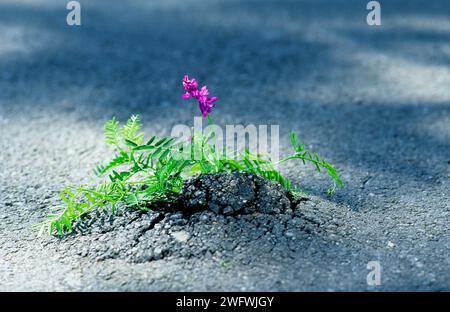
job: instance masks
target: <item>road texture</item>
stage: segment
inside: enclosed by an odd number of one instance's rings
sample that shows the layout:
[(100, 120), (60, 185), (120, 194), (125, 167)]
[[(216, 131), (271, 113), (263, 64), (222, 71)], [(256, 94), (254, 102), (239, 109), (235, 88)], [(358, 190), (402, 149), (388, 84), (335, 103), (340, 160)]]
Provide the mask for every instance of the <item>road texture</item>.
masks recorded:
[[(135, 1), (82, 1), (82, 26), (70, 27), (66, 24), (66, 1), (4, 0), (0, 3), (0, 291), (37, 290), (229, 291), (356, 290), (450, 290), (450, 3), (446, 1), (382, 1), (382, 26), (372, 28), (366, 24), (366, 1), (185, 0)], [(310, 194), (293, 214), (224, 216), (205, 211), (187, 217), (179, 213), (126, 214), (105, 227), (93, 225), (91, 233), (59, 239), (47, 237), (38, 239), (32, 226), (42, 220), (59, 199), (59, 189), (68, 184), (89, 182), (93, 166), (111, 154), (102, 141), (102, 124), (113, 115), (123, 120), (134, 113), (141, 115), (147, 133), (169, 134), (172, 127), (179, 123), (191, 124), (199, 108), (180, 99), (180, 80), (185, 72), (197, 77), (220, 97), (213, 115), (218, 124), (279, 124), (284, 152), (288, 149), (288, 130), (296, 130), (304, 141), (338, 168), (346, 185), (333, 196), (326, 196), (327, 178), (296, 162), (283, 167), (283, 172)], [(380, 261), (381, 286), (367, 285), (368, 261)]]

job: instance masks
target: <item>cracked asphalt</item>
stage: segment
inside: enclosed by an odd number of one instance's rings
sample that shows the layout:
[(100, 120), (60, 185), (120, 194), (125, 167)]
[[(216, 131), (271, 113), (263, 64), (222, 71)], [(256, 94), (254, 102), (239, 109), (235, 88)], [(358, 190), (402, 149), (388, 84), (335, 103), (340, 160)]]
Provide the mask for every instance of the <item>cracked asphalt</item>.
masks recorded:
[[(82, 1), (82, 26), (70, 28), (66, 23), (66, 1), (4, 0), (0, 5), (0, 291), (90, 291), (94, 290), (163, 291), (320, 291), (450, 290), (450, 3), (446, 1), (382, 1), (382, 26), (370, 27), (365, 23), (367, 1), (355, 0), (292, 0), (128, 1)], [(296, 130), (304, 141), (338, 168), (347, 187), (327, 197), (327, 178), (300, 164), (290, 163), (281, 170), (306, 191), (308, 199), (299, 203), (293, 214), (251, 214), (225, 216), (203, 211), (188, 215), (177, 212), (128, 213), (92, 226), (91, 231), (59, 240), (51, 237), (37, 239), (34, 227), (59, 200), (59, 191), (64, 185), (90, 181), (93, 166), (112, 154), (102, 142), (102, 124), (114, 115), (123, 121), (132, 114), (140, 114), (147, 134), (167, 134), (178, 123), (191, 124), (198, 108), (181, 100), (180, 78), (186, 73), (196, 77), (220, 97), (213, 115), (217, 124), (279, 124), (283, 152), (287, 152), (289, 129)], [(380, 261), (382, 285), (370, 286), (366, 282), (368, 261)]]

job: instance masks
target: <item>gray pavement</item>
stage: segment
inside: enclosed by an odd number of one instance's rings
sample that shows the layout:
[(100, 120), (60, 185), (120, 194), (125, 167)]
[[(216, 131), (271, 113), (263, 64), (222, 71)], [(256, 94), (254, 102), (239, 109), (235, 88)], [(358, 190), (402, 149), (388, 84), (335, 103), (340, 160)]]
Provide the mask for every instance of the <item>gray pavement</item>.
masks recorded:
[[(366, 1), (288, 1), (234, 0), (86, 1), (82, 1), (82, 27), (67, 27), (65, 1), (5, 0), (0, 3), (0, 291), (34, 290), (162, 290), (255, 291), (306, 290), (450, 290), (450, 1), (382, 1), (382, 27), (369, 27), (366, 23)], [(32, 225), (37, 224), (58, 201), (59, 191), (64, 185), (89, 181), (93, 166), (111, 154), (102, 142), (102, 124), (113, 115), (124, 121), (130, 114), (140, 114), (148, 134), (159, 133), (168, 134), (175, 123), (191, 124), (198, 108), (181, 100), (180, 79), (185, 72), (197, 77), (220, 97), (214, 115), (216, 123), (279, 124), (284, 148), (288, 150), (288, 132), (294, 128), (309, 145), (338, 168), (347, 186), (332, 196), (326, 196), (327, 178), (302, 165), (291, 163), (282, 170), (307, 192), (310, 199), (300, 204), (294, 216), (270, 215), (223, 217), (206, 211), (187, 217), (175, 213), (123, 216), (106, 230), (94, 224), (92, 233), (75, 237), (38, 239)], [(382, 267), (381, 286), (368, 286), (366, 281), (368, 261), (379, 261)]]

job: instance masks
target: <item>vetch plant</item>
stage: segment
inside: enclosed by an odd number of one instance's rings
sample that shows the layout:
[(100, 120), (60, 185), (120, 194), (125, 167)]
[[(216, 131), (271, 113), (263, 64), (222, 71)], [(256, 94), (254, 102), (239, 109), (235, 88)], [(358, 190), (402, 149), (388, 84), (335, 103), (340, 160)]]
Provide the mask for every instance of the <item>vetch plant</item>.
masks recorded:
[[(195, 132), (188, 141), (178, 140), (174, 137), (161, 137), (153, 136), (145, 140), (139, 116), (133, 115), (122, 125), (114, 118), (106, 122), (104, 126), (105, 142), (116, 151), (116, 155), (108, 162), (97, 166), (94, 171), (99, 180), (97, 185), (83, 185), (67, 186), (60, 192), (61, 204), (53, 209), (46, 220), (41, 224), (39, 235), (46, 231), (51, 234), (56, 233), (60, 236), (73, 231), (75, 223), (87, 215), (100, 210), (106, 210), (115, 213), (121, 204), (130, 209), (150, 210), (153, 204), (175, 202), (186, 180), (200, 174), (206, 174), (239, 172), (256, 174), (266, 179), (278, 182), (295, 196), (298, 192), (298, 188), (292, 186), (290, 181), (277, 170), (276, 166), (290, 160), (300, 160), (304, 163), (308, 162), (313, 164), (319, 172), (323, 170), (330, 176), (333, 182), (328, 192), (334, 192), (336, 185), (343, 187), (343, 183), (334, 167), (314, 152), (309, 151), (304, 144), (300, 143), (295, 132), (291, 132), (290, 141), (294, 152), (275, 163), (265, 156), (253, 153), (247, 149), (240, 153), (240, 157), (229, 158), (229, 151), (217, 151), (216, 144), (210, 143), (216, 139), (214, 131), (207, 135)], [(196, 79), (190, 79), (186, 74), (182, 83), (186, 92), (182, 95), (183, 99), (193, 98), (197, 101), (203, 117), (213, 124), (210, 114), (218, 98), (214, 96), (210, 97), (206, 85), (199, 89)], [(201, 157), (193, 157), (199, 150)], [(231, 151), (232, 156), (237, 153)]]

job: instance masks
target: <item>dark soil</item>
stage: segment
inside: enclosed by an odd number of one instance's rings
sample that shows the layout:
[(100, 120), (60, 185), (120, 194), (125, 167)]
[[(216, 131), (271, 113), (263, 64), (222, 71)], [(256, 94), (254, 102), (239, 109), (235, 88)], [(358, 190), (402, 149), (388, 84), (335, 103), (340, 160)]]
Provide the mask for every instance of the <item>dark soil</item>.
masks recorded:
[[(225, 249), (234, 249), (237, 239), (234, 243), (225, 241), (218, 244), (216, 240), (208, 240), (212, 231), (227, 236), (232, 232), (234, 237), (239, 230), (235, 227), (227, 228), (226, 224), (237, 222), (246, 224), (243, 229), (258, 228), (264, 225), (276, 226), (280, 233), (287, 231), (287, 222), (299, 217), (301, 213), (294, 214), (298, 204), (307, 198), (294, 199), (293, 195), (279, 184), (256, 175), (243, 173), (225, 173), (223, 174), (208, 174), (199, 176), (187, 181), (179, 197), (172, 203), (161, 203), (153, 207), (154, 209), (148, 212), (133, 210), (123, 207), (114, 215), (107, 212), (94, 212), (76, 224), (74, 233), (64, 236), (66, 242), (77, 247), (74, 251), (76, 255), (87, 257), (97, 261), (109, 259), (121, 258), (136, 262), (144, 262), (158, 260), (171, 255), (188, 257), (206, 253), (214, 253), (223, 243)], [(209, 231), (205, 237), (191, 238), (190, 230), (199, 224), (212, 221)], [(87, 241), (104, 242), (93, 248)], [(285, 220), (281, 225), (269, 225), (279, 219)], [(192, 243), (196, 240), (202, 244), (192, 249)], [(80, 240), (87, 243), (79, 244)], [(185, 245), (189, 239), (190, 244)]]
[(291, 193), (287, 191), (279, 184), (272, 181), (268, 181), (261, 177), (253, 174), (237, 173), (230, 173), (228, 174), (202, 175), (188, 181), (183, 188), (180, 198), (181, 206), (188, 210), (196, 211), (197, 210), (207, 209), (218, 214), (230, 215), (243, 214), (251, 214), (256, 212), (268, 214), (292, 213), (292, 208), (297, 202), (293, 197)]

